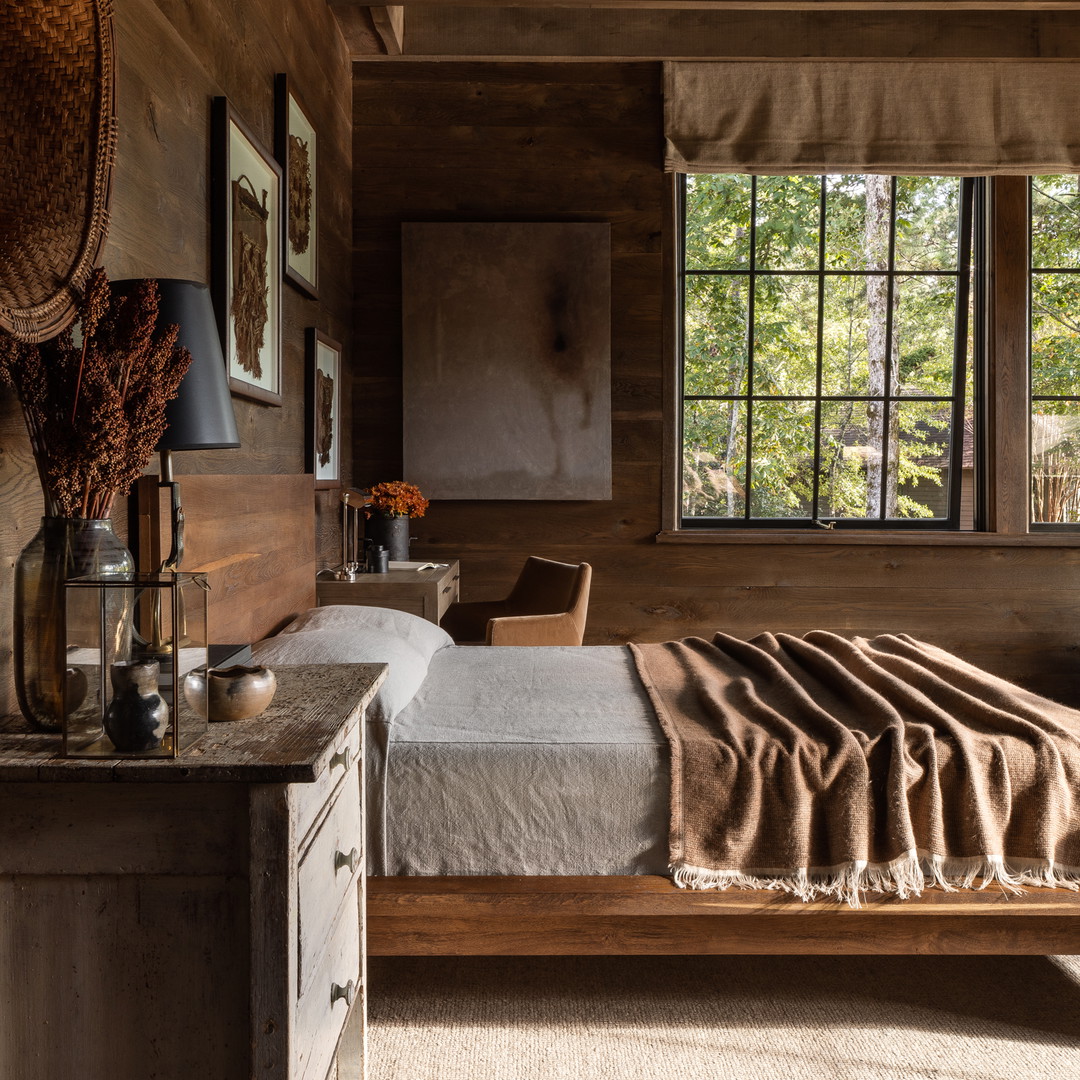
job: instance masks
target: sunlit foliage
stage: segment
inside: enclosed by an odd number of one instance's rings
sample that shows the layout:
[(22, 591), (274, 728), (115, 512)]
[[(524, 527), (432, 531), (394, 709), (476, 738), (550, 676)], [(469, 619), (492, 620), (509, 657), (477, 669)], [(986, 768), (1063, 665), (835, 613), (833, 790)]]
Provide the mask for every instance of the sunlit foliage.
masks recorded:
[(1080, 272), (1080, 176), (1060, 176), (1039, 176), (1032, 179), (1031, 305), (1032, 477), (1032, 518), (1033, 522), (1080, 523)]
[(890, 178), (857, 176), (785, 176), (701, 175), (686, 177), (683, 354), (683, 512), (685, 517), (744, 518), (759, 519), (946, 518), (953, 389), (969, 392), (966, 373), (955, 387), (954, 350), (958, 269), (960, 181), (940, 178), (898, 178), (894, 190)]

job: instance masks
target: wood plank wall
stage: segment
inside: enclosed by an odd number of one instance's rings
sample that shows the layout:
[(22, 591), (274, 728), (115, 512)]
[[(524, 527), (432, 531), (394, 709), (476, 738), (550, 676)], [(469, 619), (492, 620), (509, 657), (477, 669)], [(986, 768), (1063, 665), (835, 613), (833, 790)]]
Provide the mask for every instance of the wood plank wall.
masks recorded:
[[(351, 144), (350, 60), (338, 26), (324, 0), (115, 0), (119, 133), (109, 236), (103, 261), (111, 277), (159, 276), (209, 280), (208, 141), (211, 97), (226, 94), (268, 149), (273, 147), (273, 80), (276, 72), (287, 72), (309, 107), (319, 135), (320, 301), (309, 301), (285, 282), (282, 286), (284, 407), (277, 409), (234, 398), (242, 449), (175, 454), (175, 473), (304, 473), (304, 327), (315, 325), (346, 345), (345, 365), (351, 364), (352, 279), (349, 267)], [(12, 568), (19, 552), (36, 530), (41, 512), (41, 497), (21, 417), (10, 391), (0, 388), (0, 714), (16, 711), (11, 678), (11, 620)], [(333, 562), (340, 545), (333, 491), (318, 493), (318, 551), (323, 563)], [(119, 533), (126, 537), (126, 508), (120, 505), (114, 518)], [(348, 477), (348, 443), (343, 474)]]
[(354, 67), (354, 228), (356, 283), (355, 479), (361, 484), (399, 477), (401, 468), (400, 224), (404, 221), (608, 221), (612, 225), (613, 495), (611, 502), (442, 502), (413, 524), (417, 555), (461, 558), (464, 600), (504, 595), (528, 553), (592, 563), (595, 568), (586, 643), (656, 640), (721, 630), (744, 637), (763, 631), (907, 632), (927, 638), (1041, 690), (1079, 701), (1080, 553), (1068, 547), (881, 544), (659, 544), (663, 446), (662, 242), (664, 226), (659, 65), (648, 63), (356, 63)]

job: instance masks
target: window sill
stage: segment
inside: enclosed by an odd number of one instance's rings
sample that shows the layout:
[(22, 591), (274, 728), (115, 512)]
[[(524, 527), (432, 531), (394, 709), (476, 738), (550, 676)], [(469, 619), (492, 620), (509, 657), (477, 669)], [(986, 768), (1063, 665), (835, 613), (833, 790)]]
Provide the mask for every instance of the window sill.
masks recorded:
[(946, 547), (1080, 547), (1080, 530), (1074, 533), (1046, 532), (1019, 534), (972, 532), (861, 530), (745, 529), (696, 529), (664, 530), (656, 534), (655, 541), (660, 544), (791, 546), (796, 545), (856, 545)]

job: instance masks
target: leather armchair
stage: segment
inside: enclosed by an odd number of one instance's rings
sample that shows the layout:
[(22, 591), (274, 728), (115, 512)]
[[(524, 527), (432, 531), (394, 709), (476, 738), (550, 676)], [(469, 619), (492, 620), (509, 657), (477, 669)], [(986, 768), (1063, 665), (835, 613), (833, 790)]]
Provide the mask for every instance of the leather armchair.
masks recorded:
[(583, 640), (593, 568), (587, 563), (571, 564), (530, 556), (509, 595), (503, 600), (459, 603), (453, 604), (443, 617), (441, 625), (459, 643), (484, 642), (489, 645), (512, 646), (579, 645)]

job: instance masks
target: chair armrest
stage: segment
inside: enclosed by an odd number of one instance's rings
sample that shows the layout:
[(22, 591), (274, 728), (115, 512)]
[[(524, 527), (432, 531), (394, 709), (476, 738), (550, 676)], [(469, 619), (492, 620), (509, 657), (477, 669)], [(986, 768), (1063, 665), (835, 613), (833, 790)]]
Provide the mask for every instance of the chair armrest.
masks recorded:
[(487, 644), (494, 646), (540, 646), (581, 645), (582, 634), (575, 622), (573, 614), (568, 612), (555, 614), (498, 617), (490, 619), (487, 625)]

